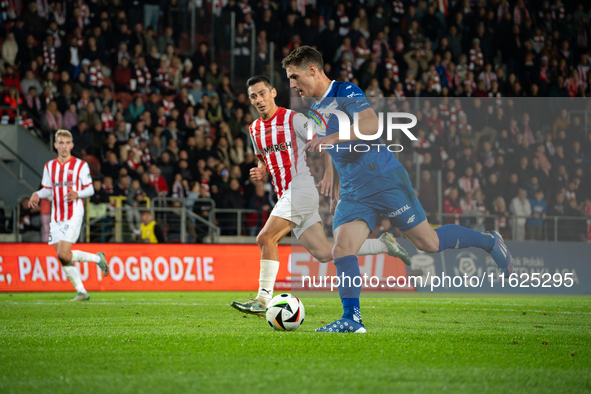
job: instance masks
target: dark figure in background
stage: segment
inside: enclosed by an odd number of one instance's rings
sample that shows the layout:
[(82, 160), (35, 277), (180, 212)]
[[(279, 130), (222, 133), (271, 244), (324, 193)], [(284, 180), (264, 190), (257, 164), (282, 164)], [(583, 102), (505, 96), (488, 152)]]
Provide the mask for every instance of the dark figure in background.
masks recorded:
[(255, 193), (251, 197), (247, 208), (255, 210), (259, 212), (248, 214), (247, 219), (248, 235), (253, 236), (258, 234), (264, 225), (269, 216), (271, 208), (268, 197), (265, 191), (264, 184), (260, 183), (255, 186)]

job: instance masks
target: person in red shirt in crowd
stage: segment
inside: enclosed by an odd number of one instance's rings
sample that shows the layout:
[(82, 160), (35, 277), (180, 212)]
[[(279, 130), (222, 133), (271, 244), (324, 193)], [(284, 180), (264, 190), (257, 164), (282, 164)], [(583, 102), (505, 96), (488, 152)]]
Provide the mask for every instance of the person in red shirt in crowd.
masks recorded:
[(6, 74), (2, 77), (2, 81), (5, 86), (11, 88), (9, 87), (13, 87), (17, 89), (20, 95), (22, 95), (22, 91), (20, 81), (18, 77), (15, 73), (15, 69), (11, 66), (7, 66), (6, 69)]
[(165, 178), (160, 175), (160, 169), (155, 165), (151, 165), (148, 170), (150, 178), (150, 184), (155, 187), (156, 191), (160, 194), (168, 195), (169, 191), (170, 191), (165, 179)]
[[(455, 214), (455, 217), (448, 217), (447, 223), (452, 223), (459, 224), (459, 214), (463, 213), (460, 205), (459, 192), (457, 188), (453, 187), (450, 191), (448, 195), (443, 202), (444, 213), (449, 214)], [(442, 221), (445, 222), (445, 220)]]

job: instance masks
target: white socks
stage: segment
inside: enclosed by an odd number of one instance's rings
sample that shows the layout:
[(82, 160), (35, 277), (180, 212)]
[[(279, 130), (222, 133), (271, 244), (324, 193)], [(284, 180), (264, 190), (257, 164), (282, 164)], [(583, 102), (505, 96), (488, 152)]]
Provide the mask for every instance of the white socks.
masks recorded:
[(100, 262), (100, 258), (98, 255), (81, 251), (77, 250), (73, 250), (72, 253), (72, 262), (93, 262), (98, 264)]
[(368, 255), (375, 255), (388, 252), (387, 246), (383, 242), (378, 239), (367, 239), (362, 245), (357, 255), (359, 256)]
[(73, 265), (71, 266), (62, 266), (62, 267), (66, 274), (66, 276), (75, 288), (78, 293), (87, 293), (83, 284), (81, 280), (79, 271), (77, 267)]
[(260, 260), (260, 269), (259, 290), (257, 295), (256, 300), (262, 307), (266, 307), (272, 298), (275, 280), (279, 269), (280, 261), (266, 260)]

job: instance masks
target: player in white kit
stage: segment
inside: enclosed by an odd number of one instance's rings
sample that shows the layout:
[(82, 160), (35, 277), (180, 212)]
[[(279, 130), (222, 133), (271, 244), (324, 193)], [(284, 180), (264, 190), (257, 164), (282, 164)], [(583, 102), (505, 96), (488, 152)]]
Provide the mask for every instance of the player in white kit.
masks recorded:
[[(242, 312), (263, 315), (272, 296), (276, 276), (279, 268), (278, 244), (291, 230), (304, 247), (321, 263), (327, 263), (333, 260), (332, 253), (333, 244), (327, 240), (321, 223), (321, 218), (318, 212), (319, 198), (314, 182), (306, 163), (306, 153), (304, 148), (308, 139), (307, 117), (303, 114), (280, 107), (275, 104), (276, 91), (266, 76), (256, 76), (249, 79), (247, 83), (250, 102), (262, 116), (251, 124), (250, 133), (256, 155), (259, 159), (258, 166), (250, 170), (251, 178), (255, 181), (260, 181), (265, 171), (268, 172), (279, 199), (265, 225), (257, 237), (257, 243), (261, 250), (259, 289), (256, 299), (245, 303), (232, 302), (231, 306)], [(399, 246), (391, 235), (385, 234), (379, 239), (367, 239), (359, 251), (358, 255), (373, 255), (385, 253), (398, 257)], [(325, 176), (324, 183), (330, 185), (332, 181), (331, 172), (332, 164)]]
[(44, 167), (41, 190), (32, 194), (29, 201), (29, 208), (37, 207), (41, 198), (46, 198), (51, 195), (53, 199), (50, 228), (49, 245), (54, 245), (59, 259), (66, 275), (78, 293), (72, 301), (83, 301), (91, 299), (81, 280), (80, 272), (73, 262), (95, 262), (100, 268), (105, 277), (109, 272), (109, 266), (103, 253), (94, 254), (76, 250), (72, 251), (71, 247), (78, 239), (84, 215), (84, 199), (93, 195), (94, 190), (88, 164), (80, 159), (71, 156), (73, 141), (71, 133), (67, 130), (60, 129), (55, 132), (54, 146), (58, 153), (58, 158), (50, 161)]

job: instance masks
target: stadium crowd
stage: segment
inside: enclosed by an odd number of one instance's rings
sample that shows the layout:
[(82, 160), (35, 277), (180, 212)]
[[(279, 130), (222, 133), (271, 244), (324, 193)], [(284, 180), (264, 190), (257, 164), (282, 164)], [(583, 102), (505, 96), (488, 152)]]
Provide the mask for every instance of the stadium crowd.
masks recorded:
[[(289, 83), (279, 66), (281, 58), (300, 45), (316, 46), (323, 54), (326, 74), (332, 79), (356, 82), (372, 103), (393, 105), (416, 112), (419, 122), (415, 130), (419, 140), (407, 145), (400, 158), (414, 181), (420, 165), (417, 193), (432, 221), (455, 221), (476, 228), (496, 228), (512, 239), (551, 239), (552, 228), (542, 232), (545, 216), (591, 217), (591, 134), (584, 127), (591, 122), (582, 112), (571, 115), (569, 109), (587, 109), (591, 89), (591, 8), (578, 1), (470, 0), (441, 2), (419, 0), (373, 1), (307, 1), (235, 0), (191, 1), (197, 9), (197, 30), (203, 39), (195, 53), (181, 51), (182, 41), (187, 41), (189, 0), (42, 0), (32, 1), (8, 0), (1, 3), (2, 58), (0, 65), (4, 95), (3, 123), (17, 121), (46, 141), (57, 128), (72, 130), (75, 155), (90, 163), (97, 193), (90, 199), (94, 204), (109, 203), (109, 196), (127, 196), (129, 228), (137, 233), (140, 220), (135, 208), (161, 194), (178, 200), (167, 204), (177, 206), (184, 202), (195, 213), (207, 219), (212, 205), (194, 199), (213, 198), (217, 208), (254, 209), (246, 218), (247, 234), (257, 233), (273, 206), (274, 195), (270, 182), (253, 183), (248, 180), (249, 169), (256, 164), (247, 128), (257, 116), (248, 99), (243, 81), (249, 77), (250, 56), (255, 56), (255, 73), (267, 73), (273, 60), (279, 103), (289, 103)], [(591, 223), (565, 220), (559, 239), (591, 241)], [(232, 85), (229, 73), (230, 13), (236, 13), (235, 43), (236, 83)], [(443, 170), (444, 212), (452, 216), (437, 218), (436, 170)], [(555, 98), (554, 104), (544, 104), (552, 122), (540, 122), (531, 100), (541, 97)], [(236, 234), (235, 214), (219, 214), (216, 218), (225, 234)], [(199, 241), (208, 230), (190, 220), (192, 240)], [(319, 157), (310, 157), (309, 164), (317, 181), (323, 172)], [(164, 233), (177, 234), (180, 221), (169, 220)], [(453, 216), (463, 213), (489, 213), (497, 216), (470, 218)], [(215, 33), (215, 61), (211, 61), (210, 33)], [(322, 199), (320, 210), (330, 224), (326, 200)], [(375, 232), (390, 230), (385, 220)], [(269, 42), (276, 43), (276, 53), (269, 53)], [(256, 53), (251, 53), (251, 40), (256, 39)], [(529, 218), (510, 220), (509, 213)], [(24, 208), (23, 217), (36, 214)]]

